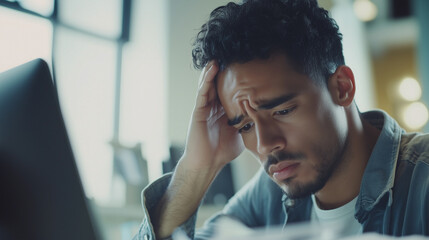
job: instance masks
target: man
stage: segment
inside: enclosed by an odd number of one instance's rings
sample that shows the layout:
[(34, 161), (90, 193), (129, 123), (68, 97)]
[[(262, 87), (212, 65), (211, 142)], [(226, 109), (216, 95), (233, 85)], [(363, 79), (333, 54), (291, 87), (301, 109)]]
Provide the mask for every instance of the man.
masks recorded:
[[(323, 223), (343, 223), (347, 225), (344, 235), (353, 235), (369, 232), (400, 236), (414, 234), (429, 235), (429, 166), (427, 136), (418, 134), (406, 134), (390, 116), (380, 111), (360, 113), (354, 101), (355, 81), (352, 70), (344, 64), (340, 34), (337, 26), (325, 10), (318, 7), (316, 0), (248, 0), (241, 4), (230, 3), (213, 11), (209, 20), (198, 34), (193, 51), (194, 64), (202, 70), (195, 106), (190, 125), (185, 152), (173, 174), (162, 177), (142, 192), (145, 216), (137, 238), (142, 239), (168, 239), (176, 228), (181, 228), (192, 238), (209, 238), (219, 216), (229, 216), (242, 222), (249, 227), (269, 227), (305, 221), (313, 221)], [(195, 216), (204, 194), (219, 171), (242, 152), (245, 146), (264, 166), (250, 182), (233, 197), (220, 214), (212, 218), (200, 232), (195, 232)]]

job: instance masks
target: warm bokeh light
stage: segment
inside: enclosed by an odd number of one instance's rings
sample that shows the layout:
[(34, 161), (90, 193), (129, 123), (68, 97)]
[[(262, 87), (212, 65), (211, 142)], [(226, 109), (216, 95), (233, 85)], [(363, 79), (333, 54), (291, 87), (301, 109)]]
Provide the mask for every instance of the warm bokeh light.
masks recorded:
[(429, 113), (427, 107), (421, 102), (414, 102), (404, 107), (404, 108), (402, 112), (402, 118), (404, 123), (408, 129), (413, 130), (418, 130), (422, 128), (427, 122), (429, 117)]
[(420, 99), (422, 94), (422, 90), (420, 85), (418, 81), (415, 79), (410, 77), (406, 77), (400, 82), (399, 87), (399, 93), (401, 97), (405, 100), (410, 101), (415, 101)]
[(378, 11), (377, 7), (374, 3), (369, 0), (355, 0), (354, 5), (353, 5), (355, 13), (358, 19), (365, 22), (369, 21), (374, 20), (377, 15)]

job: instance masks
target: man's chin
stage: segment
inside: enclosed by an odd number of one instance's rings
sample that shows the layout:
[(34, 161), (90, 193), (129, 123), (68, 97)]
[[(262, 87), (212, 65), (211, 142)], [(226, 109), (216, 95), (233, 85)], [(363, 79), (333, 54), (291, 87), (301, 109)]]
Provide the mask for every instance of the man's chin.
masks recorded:
[(289, 180), (282, 182), (281, 187), (284, 192), (288, 197), (290, 199), (299, 199), (307, 197), (316, 192), (320, 190), (323, 187), (319, 185), (321, 184), (315, 184), (307, 183), (309, 184), (298, 183), (296, 182), (292, 179), (287, 179)]

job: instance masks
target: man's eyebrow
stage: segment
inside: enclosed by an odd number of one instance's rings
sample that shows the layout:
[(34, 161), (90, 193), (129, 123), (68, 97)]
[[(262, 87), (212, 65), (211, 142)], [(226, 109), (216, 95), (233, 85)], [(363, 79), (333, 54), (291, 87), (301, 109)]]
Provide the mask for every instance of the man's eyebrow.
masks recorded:
[[(294, 94), (287, 94), (273, 99), (267, 100), (262, 100), (258, 102), (258, 109), (267, 110), (267, 109), (271, 109), (290, 100), (294, 98), (298, 94), (292, 93)], [(245, 116), (244, 115), (240, 115), (238, 116), (237, 116), (232, 119), (228, 119), (228, 124), (229, 126), (233, 126), (237, 125), (243, 120)]]
[(243, 120), (244, 116), (245, 115), (240, 115), (238, 116), (237, 116), (232, 119), (228, 119), (228, 124), (229, 126), (233, 126), (238, 124)]
[(288, 94), (272, 99), (268, 100), (264, 100), (258, 101), (258, 109), (267, 110), (267, 109), (271, 109), (275, 107), (293, 99), (297, 94), (295, 93), (291, 93), (293, 94)]

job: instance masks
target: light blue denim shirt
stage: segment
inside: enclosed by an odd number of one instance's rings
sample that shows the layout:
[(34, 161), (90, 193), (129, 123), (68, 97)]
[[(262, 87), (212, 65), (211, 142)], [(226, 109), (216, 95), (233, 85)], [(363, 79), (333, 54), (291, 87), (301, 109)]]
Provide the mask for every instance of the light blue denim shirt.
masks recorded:
[[(416, 133), (406, 134), (393, 119), (382, 111), (363, 112), (363, 117), (374, 126), (382, 130), (368, 162), (364, 173), (360, 191), (355, 208), (355, 217), (362, 224), (364, 232), (377, 232), (383, 234), (399, 236), (415, 234), (429, 235), (429, 135)], [(309, 221), (311, 217), (312, 201), (310, 197), (292, 201), (282, 191), (261, 169), (235, 196), (231, 198), (222, 211), (207, 221), (203, 228), (195, 232), (196, 213), (180, 227), (193, 239), (208, 239), (212, 234), (214, 225), (219, 217), (226, 215), (240, 221), (249, 227), (263, 227), (267, 228), (296, 222)], [(166, 189), (171, 178), (171, 174), (167, 174), (156, 181), (142, 191), (142, 202), (145, 215), (138, 233), (134, 239), (156, 239), (154, 233), (151, 222), (151, 211), (159, 201)]]

